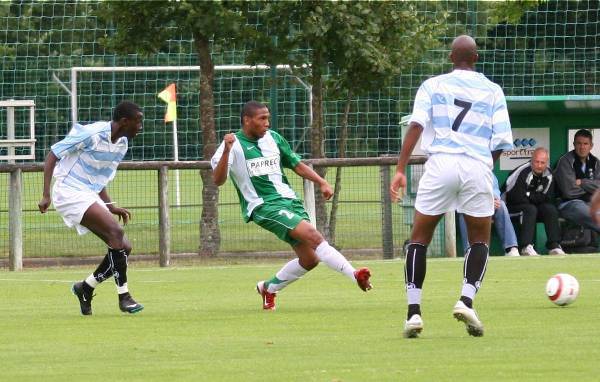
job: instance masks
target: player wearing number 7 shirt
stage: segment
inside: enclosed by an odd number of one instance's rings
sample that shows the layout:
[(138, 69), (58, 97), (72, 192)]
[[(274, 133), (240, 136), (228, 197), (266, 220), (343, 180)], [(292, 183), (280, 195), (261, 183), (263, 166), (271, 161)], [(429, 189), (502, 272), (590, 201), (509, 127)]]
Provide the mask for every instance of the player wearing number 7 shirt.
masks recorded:
[(414, 224), (409, 242), (406, 246), (405, 281), (408, 304), (408, 311), (403, 334), (408, 338), (418, 337), (423, 329), (423, 321), (421, 317), (421, 294), (426, 272), (426, 252), (437, 224), (444, 213), (455, 210), (465, 215), (470, 246), (464, 255), (463, 282), (460, 298), (453, 308), (453, 316), (466, 325), (467, 332), (473, 336), (483, 336), (484, 328), (473, 307), (473, 300), (483, 280), (488, 259), (491, 218), (494, 212), (494, 200), (492, 175), (493, 163), (500, 155), (502, 151), (512, 149), (512, 135), (505, 97), (501, 88), (481, 74), (473, 71), (478, 57), (476, 43), (470, 36), (462, 35), (453, 40), (450, 56), (454, 69), (451, 73), (440, 75), (424, 81), (416, 94), (414, 108), (400, 154), (396, 172), (390, 187), (390, 194), (395, 201), (400, 197), (399, 189), (406, 186), (405, 169), (415, 144), (422, 134), (422, 148), (428, 155), (424, 173), (419, 183), (415, 204)]
[(302, 163), (298, 155), (293, 152), (288, 142), (280, 134), (269, 130), (270, 111), (264, 104), (254, 101), (249, 101), (243, 106), (241, 114), (241, 130), (226, 135), (211, 160), (213, 171), (213, 179), (219, 187), (230, 177), (237, 192), (242, 210), (243, 217), (246, 222), (252, 221), (291, 245), (297, 256), (282, 267), (272, 278), (259, 282), (255, 288), (262, 298), (262, 307), (266, 310), (275, 310), (275, 294), (322, 262), (334, 270), (346, 275), (364, 291), (371, 289), (369, 269), (365, 268), (355, 270), (343, 255), (325, 241), (323, 237), (310, 223), (302, 203), (290, 186), (283, 169), (287, 167), (303, 178), (318, 184), (324, 197), (329, 200), (333, 193), (330, 185), (306, 164)]

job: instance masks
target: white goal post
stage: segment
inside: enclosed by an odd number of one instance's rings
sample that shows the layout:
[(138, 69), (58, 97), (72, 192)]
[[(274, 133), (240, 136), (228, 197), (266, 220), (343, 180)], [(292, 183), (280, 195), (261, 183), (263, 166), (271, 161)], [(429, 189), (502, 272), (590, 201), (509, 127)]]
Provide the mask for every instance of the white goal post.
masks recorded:
[[(157, 72), (200, 71), (200, 66), (103, 66), (101, 67), (70, 67), (70, 89), (71, 119), (73, 124), (78, 122), (78, 73), (105, 72)], [(265, 65), (214, 65), (215, 72), (224, 71), (228, 72), (239, 71), (266, 70), (271, 69), (271, 66)], [(307, 84), (295, 75), (297, 81), (308, 92), (309, 104), (309, 115), (312, 126), (312, 95), (311, 86)], [(309, 196), (305, 196), (305, 201), (308, 200), (307, 208), (309, 214), (314, 217), (314, 194)], [(175, 170), (176, 194), (177, 205), (179, 205), (180, 199), (179, 170)], [(275, 65), (276, 70), (285, 70), (293, 75), (290, 65)], [(176, 123), (173, 123), (173, 142), (178, 142)], [(179, 160), (177, 147), (175, 148), (173, 161), (177, 162)], [(305, 191), (315, 190), (308, 186)], [(68, 89), (60, 82), (58, 83), (68, 91)], [(312, 205), (309, 201), (313, 201)]]
[[(188, 71), (200, 71), (200, 66), (104, 66), (100, 67), (70, 67), (70, 79), (71, 89), (70, 93), (71, 101), (71, 116), (73, 124), (77, 123), (78, 105), (77, 98), (78, 92), (77, 88), (78, 82), (78, 73), (83, 72), (165, 72)], [(267, 65), (258, 65), (254, 66), (248, 65), (215, 65), (215, 71), (240, 71), (263, 70), (272, 68)], [(277, 65), (276, 70), (290, 70), (290, 65)]]

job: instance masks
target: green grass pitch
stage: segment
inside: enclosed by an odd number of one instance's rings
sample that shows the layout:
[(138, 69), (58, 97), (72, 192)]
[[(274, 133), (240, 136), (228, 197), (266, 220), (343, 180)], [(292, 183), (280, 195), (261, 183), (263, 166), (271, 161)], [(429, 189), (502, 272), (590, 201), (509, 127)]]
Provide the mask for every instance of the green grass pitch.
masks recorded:
[[(592, 381), (598, 378), (597, 350), (600, 344), (600, 258), (596, 254), (561, 257), (519, 258), (491, 258), (483, 287), (477, 297), (476, 306), (487, 331), (482, 338), (468, 337), (463, 325), (453, 319), (451, 312), (460, 290), (462, 274), (462, 259), (429, 259), (422, 312), (426, 328), (419, 339), (406, 340), (401, 335), (405, 314), (405, 293), (403, 287), (403, 261), (365, 261), (354, 264), (372, 268), (374, 289), (365, 294), (347, 279), (322, 265), (278, 295), (278, 311), (263, 313), (254, 286), (256, 281), (272, 275), (284, 261), (257, 264), (184, 266), (165, 269), (134, 263), (129, 271), (129, 282), (133, 295), (147, 307), (137, 315), (125, 315), (118, 311), (115, 287), (111, 280), (98, 288), (92, 317), (80, 316), (76, 299), (70, 292), (71, 282), (86, 276), (90, 269), (77, 268), (33, 270), (15, 273), (0, 270), (0, 381), (44, 381), (103, 380), (156, 381), (178, 380), (201, 381), (523, 381)], [(580, 282), (580, 296), (573, 305), (561, 308), (553, 305), (545, 296), (544, 287), (549, 276), (560, 272), (572, 273)]]

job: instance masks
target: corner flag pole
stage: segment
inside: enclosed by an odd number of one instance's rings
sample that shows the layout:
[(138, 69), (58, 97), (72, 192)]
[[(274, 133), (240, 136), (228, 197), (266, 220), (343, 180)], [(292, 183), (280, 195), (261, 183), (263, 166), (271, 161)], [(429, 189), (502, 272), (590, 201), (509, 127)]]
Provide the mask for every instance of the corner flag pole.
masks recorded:
[[(177, 162), (179, 161), (178, 148), (178, 140), (177, 123), (177, 119), (173, 120), (173, 133), (174, 155), (174, 161)], [(176, 205), (178, 208), (181, 204), (180, 195), (180, 186), (179, 169), (175, 169), (176, 192)]]
[[(165, 114), (165, 123), (169, 122), (173, 122), (173, 153), (175, 162), (179, 162), (178, 145), (177, 120), (176, 97), (176, 87), (174, 82), (166, 87), (163, 91), (158, 94), (158, 98), (167, 103), (167, 111)], [(176, 193), (176, 205), (178, 208), (181, 204), (180, 195), (180, 188), (179, 169), (175, 169)]]

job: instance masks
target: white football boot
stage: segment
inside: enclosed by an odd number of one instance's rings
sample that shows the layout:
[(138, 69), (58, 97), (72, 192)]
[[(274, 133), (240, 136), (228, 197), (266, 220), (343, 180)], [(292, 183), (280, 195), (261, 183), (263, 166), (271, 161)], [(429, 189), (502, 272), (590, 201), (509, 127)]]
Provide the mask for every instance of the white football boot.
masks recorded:
[(458, 320), (464, 323), (466, 327), (468, 334), (472, 336), (479, 337), (483, 336), (484, 332), (484, 328), (482, 323), (479, 319), (474, 309), (467, 307), (463, 302), (459, 300), (455, 305), (453, 311), (453, 316)]
[(422, 332), (423, 328), (423, 320), (419, 314), (413, 314), (409, 320), (405, 321), (405, 324), (403, 334), (404, 338), (417, 338), (420, 333)]

